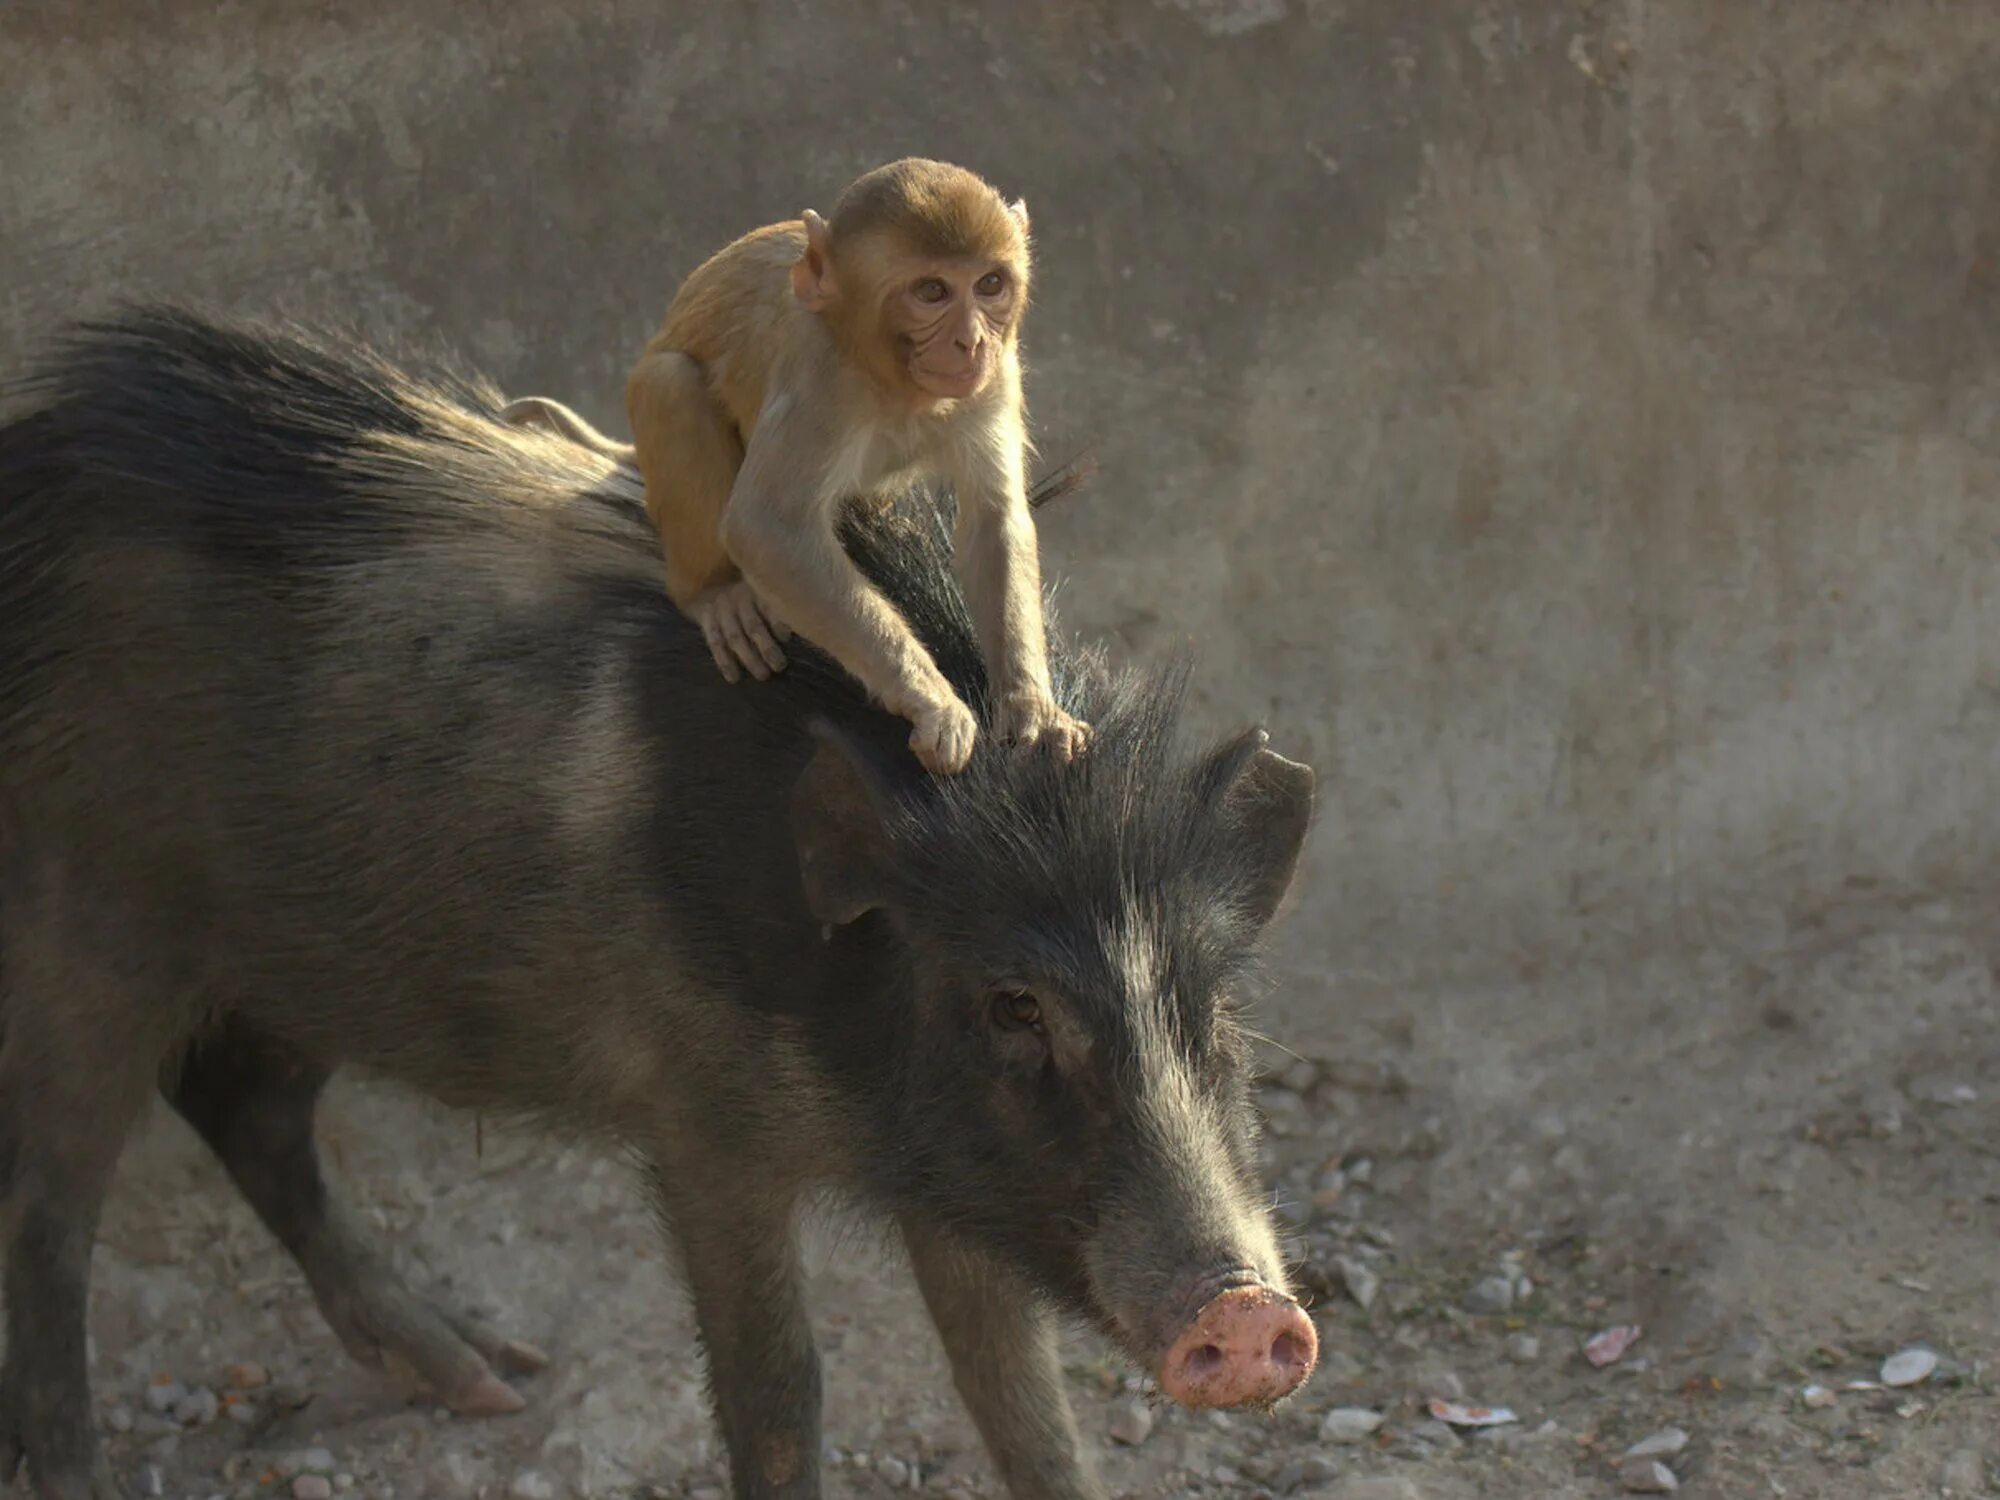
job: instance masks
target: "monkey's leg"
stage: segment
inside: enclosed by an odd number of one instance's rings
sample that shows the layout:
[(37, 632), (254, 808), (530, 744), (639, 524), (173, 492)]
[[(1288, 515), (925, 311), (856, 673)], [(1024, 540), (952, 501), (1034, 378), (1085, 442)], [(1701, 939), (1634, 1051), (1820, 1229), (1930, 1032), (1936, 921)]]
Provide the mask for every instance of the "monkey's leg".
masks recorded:
[(668, 594), (702, 629), (719, 669), (730, 682), (739, 679), (739, 665), (760, 680), (787, 665), (777, 640), (785, 631), (771, 629), (757, 594), (741, 577), (720, 539), (721, 520), (744, 455), (739, 437), (710, 392), (702, 365), (683, 352), (661, 349), (644, 354), (627, 381), (627, 402), (638, 464), (645, 481), (645, 504), (661, 540)]

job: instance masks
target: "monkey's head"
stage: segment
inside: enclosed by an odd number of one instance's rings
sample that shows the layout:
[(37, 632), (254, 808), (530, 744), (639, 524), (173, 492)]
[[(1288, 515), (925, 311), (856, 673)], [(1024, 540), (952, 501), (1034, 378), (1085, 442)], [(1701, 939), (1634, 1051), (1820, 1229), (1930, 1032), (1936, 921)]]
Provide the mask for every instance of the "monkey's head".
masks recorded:
[(1014, 345), (1028, 302), (1030, 267), (1028, 214), (1023, 201), (1008, 202), (979, 176), (948, 163), (909, 157), (862, 175), (841, 195), (829, 222), (810, 210), (803, 215), (807, 245), (792, 271), (793, 289), (801, 305), (825, 318), (852, 358), (892, 389), (924, 403), (972, 399), (988, 388)]

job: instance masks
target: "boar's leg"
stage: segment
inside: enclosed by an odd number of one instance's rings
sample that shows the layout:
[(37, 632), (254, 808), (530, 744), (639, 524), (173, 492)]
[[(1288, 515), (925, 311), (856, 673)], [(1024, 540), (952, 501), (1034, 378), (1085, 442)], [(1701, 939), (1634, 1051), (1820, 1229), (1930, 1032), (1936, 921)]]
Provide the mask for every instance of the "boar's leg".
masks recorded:
[(1011, 1494), (1024, 1500), (1103, 1500), (1105, 1492), (1083, 1464), (1077, 1426), (1061, 1377), (1054, 1317), (1009, 1273), (984, 1256), (905, 1223), (904, 1235), (918, 1282), (951, 1364), (958, 1390)]
[(821, 1399), (820, 1364), (804, 1303), (789, 1191), (770, 1185), (771, 1170), (715, 1153), (711, 1142), (706, 1152), (655, 1159), (649, 1176), (656, 1200), (679, 1250), (706, 1361), (712, 1404), (729, 1453), (735, 1500), (818, 1500)]
[(86, 1353), (88, 1277), (100, 1210), (123, 1142), (146, 1097), (152, 1066), (121, 1019), (146, 1013), (117, 987), (97, 983), (112, 976), (67, 965), (23, 983), (43, 955), (36, 946), (9, 944), (0, 981), (0, 1245), (5, 1249), (6, 1354), (0, 1369), (0, 1491), (10, 1486), (24, 1459), (37, 1500), (121, 1500), (93, 1428)]
[(170, 1084), (169, 1100), (207, 1142), (259, 1216), (302, 1267), (325, 1319), (353, 1357), (375, 1368), (399, 1362), (455, 1410), (472, 1416), (518, 1411), (524, 1399), (495, 1373), (531, 1373), (546, 1362), (539, 1350), (500, 1337), (469, 1318), (438, 1309), (412, 1292), (362, 1234), (324, 1180), (313, 1134), (314, 1108), (330, 1069), (237, 1017), (230, 1017), (199, 1040)]

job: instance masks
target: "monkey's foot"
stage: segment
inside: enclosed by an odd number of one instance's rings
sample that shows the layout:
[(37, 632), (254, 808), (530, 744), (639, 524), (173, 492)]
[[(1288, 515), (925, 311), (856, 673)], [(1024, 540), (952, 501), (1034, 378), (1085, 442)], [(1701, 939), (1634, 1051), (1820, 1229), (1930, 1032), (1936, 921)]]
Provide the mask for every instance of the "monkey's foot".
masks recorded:
[(969, 708), (955, 694), (947, 692), (944, 697), (909, 714), (913, 727), (909, 741), (910, 747), (927, 770), (940, 775), (956, 774), (969, 762), (977, 735), (977, 723)]
[(992, 733), (1000, 744), (1024, 750), (1044, 745), (1062, 762), (1066, 763), (1083, 754), (1090, 741), (1090, 726), (1062, 711), (1047, 694), (1036, 691), (1009, 694), (998, 701), (992, 716)]
[(700, 625), (716, 665), (728, 682), (739, 682), (743, 669), (762, 682), (788, 665), (779, 642), (789, 638), (791, 630), (767, 610), (748, 581), (739, 579), (701, 593), (691, 603), (687, 612)]

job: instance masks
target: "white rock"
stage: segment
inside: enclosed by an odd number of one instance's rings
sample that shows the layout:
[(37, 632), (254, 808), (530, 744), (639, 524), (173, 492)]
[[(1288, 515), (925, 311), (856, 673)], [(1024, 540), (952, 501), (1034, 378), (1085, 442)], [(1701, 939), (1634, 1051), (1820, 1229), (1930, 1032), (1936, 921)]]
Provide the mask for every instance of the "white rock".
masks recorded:
[(1142, 1397), (1129, 1397), (1114, 1405), (1107, 1431), (1112, 1440), (1128, 1446), (1137, 1446), (1145, 1441), (1153, 1430), (1155, 1419), (1152, 1409)]
[(879, 1460), (876, 1466), (876, 1473), (891, 1489), (901, 1489), (908, 1485), (910, 1478), (910, 1467), (901, 1459), (894, 1456), (885, 1456)]
[(1535, 1362), (1540, 1356), (1540, 1342), (1537, 1336), (1524, 1332), (1517, 1332), (1509, 1336), (1506, 1347), (1509, 1359), (1517, 1363), (1526, 1364)]
[(1919, 1384), (1930, 1376), (1937, 1368), (1938, 1358), (1934, 1352), (1919, 1346), (1897, 1352), (1884, 1361), (1880, 1376), (1882, 1384), (1893, 1387), (1903, 1387)]
[(510, 1494), (520, 1500), (554, 1500), (557, 1492), (553, 1481), (546, 1475), (534, 1469), (524, 1469), (515, 1476), (510, 1486)]
[(1835, 1392), (1823, 1385), (1815, 1383), (1805, 1386), (1801, 1391), (1801, 1399), (1808, 1408), (1821, 1409), (1834, 1405), (1838, 1399)]
[(325, 1476), (317, 1474), (305, 1474), (297, 1477), (291, 1485), (291, 1492), (295, 1500), (332, 1500), (333, 1493), (331, 1483)]
[(133, 1412), (122, 1406), (111, 1408), (106, 1415), (106, 1424), (112, 1432), (123, 1434), (132, 1431), (134, 1424)]
[(1630, 1446), (1623, 1455), (1624, 1460), (1670, 1457), (1682, 1451), (1690, 1440), (1687, 1432), (1677, 1426), (1669, 1426), (1653, 1433)]
[(1335, 1257), (1334, 1264), (1342, 1279), (1345, 1289), (1354, 1302), (1365, 1310), (1371, 1306), (1380, 1289), (1380, 1277), (1364, 1263), (1355, 1258), (1343, 1255)]
[(1382, 1427), (1383, 1417), (1379, 1414), (1366, 1408), (1345, 1407), (1331, 1409), (1323, 1419), (1319, 1429), (1321, 1440), (1337, 1444), (1355, 1444), (1365, 1440)]
[(1620, 1471), (1621, 1482), (1625, 1490), (1630, 1493), (1653, 1494), (1674, 1493), (1680, 1488), (1676, 1474), (1664, 1464), (1652, 1459), (1638, 1459), (1624, 1464)]

